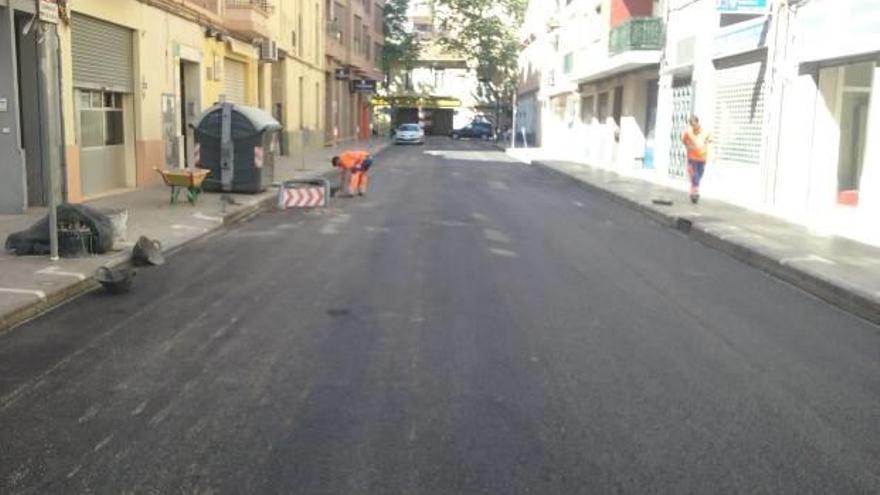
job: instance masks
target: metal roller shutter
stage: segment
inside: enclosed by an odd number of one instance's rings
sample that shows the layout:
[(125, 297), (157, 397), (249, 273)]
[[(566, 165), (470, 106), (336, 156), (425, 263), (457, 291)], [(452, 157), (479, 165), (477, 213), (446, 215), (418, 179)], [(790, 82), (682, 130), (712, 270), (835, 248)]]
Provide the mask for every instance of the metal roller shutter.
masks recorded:
[(716, 76), (715, 134), (717, 143), (717, 157), (718, 161), (755, 165), (760, 163), (763, 135), (765, 85), (763, 80), (762, 61), (718, 70)]
[(244, 105), (246, 102), (245, 94), (246, 64), (226, 58), (224, 62), (225, 67), (224, 80), (224, 89), (226, 101), (237, 104)]
[(87, 16), (74, 14), (71, 19), (71, 36), (73, 75), (74, 85), (78, 87), (97, 89), (108, 89), (119, 92), (132, 92), (134, 87), (132, 30)]

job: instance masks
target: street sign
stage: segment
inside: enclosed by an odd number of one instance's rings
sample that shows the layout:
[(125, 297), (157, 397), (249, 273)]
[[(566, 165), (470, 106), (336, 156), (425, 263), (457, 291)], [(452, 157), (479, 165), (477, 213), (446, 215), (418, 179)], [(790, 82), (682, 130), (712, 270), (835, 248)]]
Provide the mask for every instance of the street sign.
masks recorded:
[(716, 0), (717, 9), (720, 13), (743, 14), (763, 14), (768, 12), (769, 8), (770, 0)]
[(350, 80), (350, 68), (346, 67), (338, 68), (334, 70), (336, 80)]
[(370, 93), (374, 93), (376, 90), (376, 80), (353, 80), (352, 83), (352, 92)]
[(59, 23), (59, 7), (55, 0), (39, 0), (39, 17), (40, 21), (48, 23), (57, 24)]

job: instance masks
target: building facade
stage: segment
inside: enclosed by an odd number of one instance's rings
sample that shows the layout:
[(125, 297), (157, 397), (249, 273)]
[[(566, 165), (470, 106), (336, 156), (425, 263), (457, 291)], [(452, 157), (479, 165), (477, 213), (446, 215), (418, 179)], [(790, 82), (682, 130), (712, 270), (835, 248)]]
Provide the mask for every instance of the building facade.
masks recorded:
[(384, 0), (325, 0), (326, 11), (328, 12), (325, 41), (326, 51), (325, 79), (328, 92), (325, 103), (325, 142), (332, 143), (371, 136), (374, 129), (372, 99), (376, 85), (383, 77), (381, 66), (384, 41)]
[(682, 135), (690, 115), (696, 115), (715, 137), (701, 194), (788, 219), (821, 231), (880, 245), (880, 231), (874, 225), (880, 206), (880, 98), (876, 97), (880, 59), (880, 3), (870, 0), (760, 0), (733, 2), (718, 0), (574, 0), (558, 3), (548, 21), (524, 35), (523, 73), (541, 73), (538, 91), (521, 78), (520, 113), (525, 121), (532, 105), (539, 107), (540, 144), (560, 155), (681, 189), (687, 185)]
[[(274, 114), (285, 126), (280, 150), (287, 152), (323, 144), (324, 59), (323, 2), (294, 0), (79, 0), (60, 3), (58, 66), (63, 132), (63, 158), (60, 173), (64, 201), (76, 202), (132, 188), (157, 184), (161, 178), (152, 169), (194, 166), (196, 161), (192, 124), (209, 106), (221, 101), (259, 107)], [(24, 13), (4, 12), (4, 20), (21, 24)], [(25, 40), (12, 39), (4, 29), (2, 39), (26, 48)], [(27, 64), (14, 72), (30, 78)], [(19, 148), (31, 147), (24, 135)], [(35, 3), (11, 0), (14, 5)], [(19, 164), (9, 168), (28, 171)], [(0, 56), (4, 46), (0, 40)]]

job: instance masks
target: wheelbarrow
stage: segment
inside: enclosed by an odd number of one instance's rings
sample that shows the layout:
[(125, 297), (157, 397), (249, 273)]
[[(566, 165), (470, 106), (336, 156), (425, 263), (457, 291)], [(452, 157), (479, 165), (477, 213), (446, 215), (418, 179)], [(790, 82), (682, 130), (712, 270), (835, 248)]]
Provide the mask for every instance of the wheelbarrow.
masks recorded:
[(173, 169), (162, 169), (154, 168), (162, 177), (165, 184), (171, 187), (171, 195), (170, 204), (177, 204), (180, 192), (186, 190), (186, 199), (191, 205), (195, 205), (202, 190), (202, 185), (206, 177), (210, 174), (210, 170), (201, 168)]

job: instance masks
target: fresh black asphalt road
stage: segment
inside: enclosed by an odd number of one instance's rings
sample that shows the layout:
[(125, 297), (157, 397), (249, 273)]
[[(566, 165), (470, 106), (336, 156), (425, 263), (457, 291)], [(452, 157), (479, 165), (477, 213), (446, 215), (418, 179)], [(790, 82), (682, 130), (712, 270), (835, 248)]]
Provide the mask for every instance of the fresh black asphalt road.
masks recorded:
[(188, 246), (159, 268), (141, 271), (130, 295), (91, 293), (17, 329), (0, 334), (0, 493), (274, 493), (316, 495), (401, 494), (880, 494), (880, 330), (554, 174), (507, 160), (483, 143), (437, 140), (421, 146), (391, 148), (376, 160), (371, 191), (365, 198), (339, 199), (328, 210), (268, 213)]

